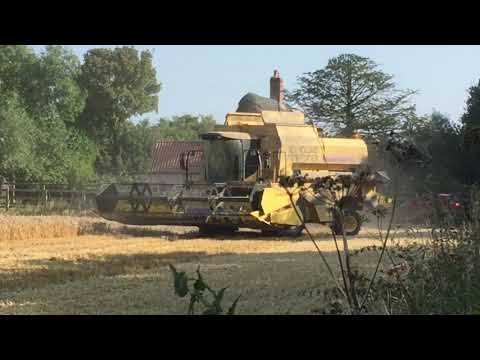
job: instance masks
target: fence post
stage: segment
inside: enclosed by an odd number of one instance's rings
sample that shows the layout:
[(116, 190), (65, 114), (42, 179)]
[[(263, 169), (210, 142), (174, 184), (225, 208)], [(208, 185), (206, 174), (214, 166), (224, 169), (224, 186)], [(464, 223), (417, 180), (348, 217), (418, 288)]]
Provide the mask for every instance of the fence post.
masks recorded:
[(82, 192), (82, 209), (85, 211), (87, 207), (87, 199), (86, 192), (84, 189)]
[(69, 212), (73, 211), (75, 208), (75, 201), (74, 203), (75, 197), (75, 192), (74, 194), (75, 188), (73, 187), (71, 188), (70, 197), (70, 202), (68, 208), (69, 206)]
[(43, 188), (42, 195), (44, 204), (44, 208), (45, 210), (47, 209), (48, 201), (48, 195), (47, 191), (46, 186), (47, 185), (43, 184)]
[(12, 184), (12, 190), (11, 201), (14, 206), (16, 203), (16, 187), (15, 180)]
[(5, 206), (6, 211), (8, 211), (10, 206), (10, 193), (9, 184), (6, 184), (5, 191), (6, 191)]

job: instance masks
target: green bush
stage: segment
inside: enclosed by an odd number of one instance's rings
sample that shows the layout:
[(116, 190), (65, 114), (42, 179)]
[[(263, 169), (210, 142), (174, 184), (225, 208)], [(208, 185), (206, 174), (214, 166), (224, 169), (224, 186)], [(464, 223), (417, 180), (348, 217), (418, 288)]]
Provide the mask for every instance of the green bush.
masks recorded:
[[(452, 216), (433, 214), (439, 222), (431, 230), (428, 239), (420, 238), (420, 232), (413, 228), (409, 230), (410, 245), (402, 245), (398, 242), (384, 249), (380, 246), (367, 247), (352, 253), (353, 257), (366, 252), (380, 253), (383, 249), (387, 256), (369, 291), (372, 274), (355, 269), (352, 275), (359, 298), (365, 298), (360, 313), (390, 314), (477, 314), (480, 310), (480, 190), (472, 187), (470, 195), (470, 203), (461, 221), (451, 222)], [(351, 310), (340, 292), (336, 288), (324, 290), (322, 302), (326, 304), (322, 313), (349, 314)], [(433, 212), (438, 212), (439, 208), (434, 208)]]

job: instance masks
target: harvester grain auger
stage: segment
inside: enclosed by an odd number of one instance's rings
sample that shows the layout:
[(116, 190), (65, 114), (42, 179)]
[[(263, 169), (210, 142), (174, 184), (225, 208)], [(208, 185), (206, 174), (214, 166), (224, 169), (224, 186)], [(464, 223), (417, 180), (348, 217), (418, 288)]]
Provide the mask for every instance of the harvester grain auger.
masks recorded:
[(96, 197), (100, 215), (106, 219), (132, 225), (173, 225), (196, 226), (205, 232), (234, 231), (239, 228), (251, 228), (269, 232), (284, 230), (301, 231), (305, 223), (317, 223), (331, 225), (335, 231), (340, 232), (342, 227), (334, 209), (340, 207), (343, 213), (343, 229), (347, 235), (356, 235), (361, 227), (359, 212), (367, 202), (376, 198), (375, 186), (378, 180), (378, 174), (372, 173), (366, 166), (368, 154), (366, 143), (361, 139), (325, 138), (314, 126), (306, 124), (302, 113), (282, 111), (264, 111), (260, 113), (229, 113), (226, 117), (225, 125), (216, 127), (215, 131), (203, 134), (206, 167), (204, 180), (192, 182), (187, 179), (186, 183), (173, 186), (152, 183), (112, 184)]

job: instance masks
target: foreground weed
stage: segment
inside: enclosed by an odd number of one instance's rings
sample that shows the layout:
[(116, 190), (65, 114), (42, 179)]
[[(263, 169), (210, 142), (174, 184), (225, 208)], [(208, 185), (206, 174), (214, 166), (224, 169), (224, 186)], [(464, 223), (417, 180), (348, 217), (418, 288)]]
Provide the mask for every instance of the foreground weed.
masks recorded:
[[(234, 315), (235, 313), (236, 307), (241, 295), (238, 296), (225, 313), (222, 304), (224, 294), (228, 287), (225, 287), (217, 291), (213, 290), (205, 281), (198, 268), (196, 272), (196, 278), (189, 278), (185, 272), (179, 272), (173, 265), (169, 264), (170, 269), (172, 273), (174, 282), (175, 294), (181, 298), (185, 298), (189, 294), (190, 298), (187, 314), (190, 315), (195, 315), (195, 309), (196, 305), (200, 305), (204, 308), (200, 315)], [(193, 286), (189, 286), (189, 282), (193, 282)]]

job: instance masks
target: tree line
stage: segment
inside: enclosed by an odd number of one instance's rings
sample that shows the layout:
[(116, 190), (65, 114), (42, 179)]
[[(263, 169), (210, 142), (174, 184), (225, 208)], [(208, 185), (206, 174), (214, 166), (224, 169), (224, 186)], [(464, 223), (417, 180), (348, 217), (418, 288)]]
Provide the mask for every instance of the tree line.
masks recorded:
[(198, 132), (213, 128), (215, 121), (211, 116), (200, 116), (186, 115), (165, 119), (153, 124), (146, 120), (135, 123), (131, 119), (146, 113), (158, 110), (158, 96), (161, 89), (152, 60), (152, 54), (148, 51), (140, 52), (132, 47), (104, 48), (90, 50), (85, 54), (82, 62), (73, 52), (62, 46), (47, 46), (40, 54), (36, 54), (31, 47), (20, 45), (2, 45), (0, 49), (0, 179), (30, 182), (38, 181), (75, 184), (109, 178), (118, 178), (147, 171), (153, 143), (157, 138), (184, 139), (195, 139)]
[[(59, 183), (77, 183), (119, 178), (147, 171), (153, 145), (157, 139), (189, 140), (198, 138), (198, 134), (212, 129), (216, 121), (210, 116), (186, 115), (160, 119), (154, 123), (144, 120), (133, 122), (132, 118), (158, 110), (158, 97), (161, 89), (150, 51), (139, 51), (132, 47), (102, 48), (88, 50), (81, 61), (74, 53), (62, 46), (48, 46), (38, 55), (28, 46), (0, 46), (0, 176), (7, 180), (26, 181), (43, 181)], [(465, 114), (459, 119), (451, 119), (438, 112), (427, 115), (418, 115), (413, 100), (414, 90), (397, 88), (393, 75), (383, 72), (373, 60), (353, 54), (343, 54), (329, 60), (324, 68), (298, 76), (296, 88), (286, 93), (286, 100), (291, 108), (304, 112), (307, 120), (322, 128), (328, 136), (350, 136), (360, 131), (368, 138), (384, 139), (392, 131), (408, 137), (432, 155), (432, 162), (410, 175), (421, 181), (416, 182), (419, 191), (447, 191), (480, 181), (480, 169), (474, 164), (480, 153), (477, 145), (480, 132), (480, 82), (470, 89)]]

